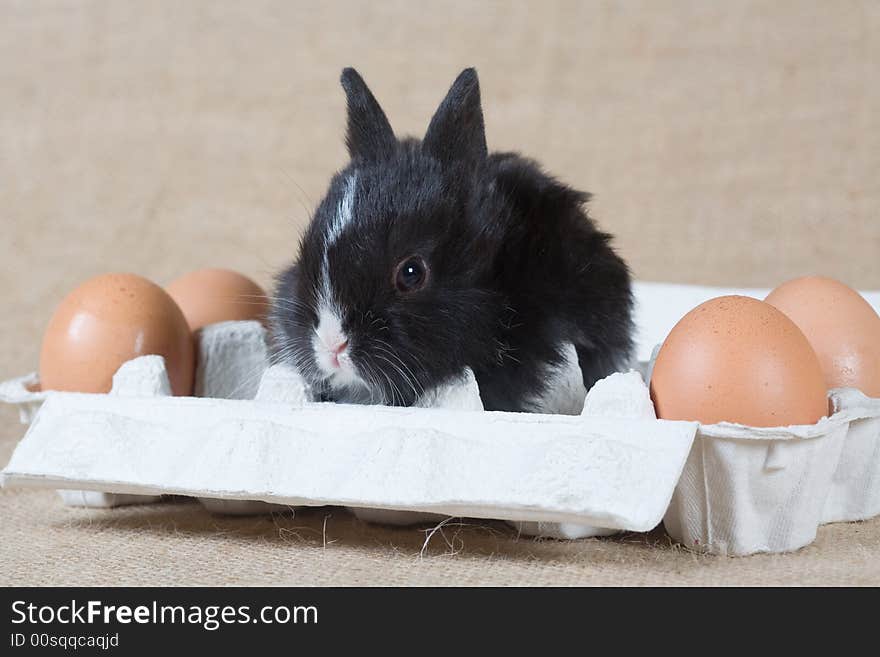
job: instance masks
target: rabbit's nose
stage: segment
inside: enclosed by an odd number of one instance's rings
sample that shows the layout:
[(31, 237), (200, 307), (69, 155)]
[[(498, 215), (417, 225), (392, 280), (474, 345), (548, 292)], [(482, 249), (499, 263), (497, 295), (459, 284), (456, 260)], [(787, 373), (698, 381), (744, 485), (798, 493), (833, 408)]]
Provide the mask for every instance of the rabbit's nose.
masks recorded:
[(334, 367), (339, 368), (340, 366), (339, 358), (343, 355), (348, 346), (348, 340), (344, 340), (329, 348), (332, 354), (332, 362)]

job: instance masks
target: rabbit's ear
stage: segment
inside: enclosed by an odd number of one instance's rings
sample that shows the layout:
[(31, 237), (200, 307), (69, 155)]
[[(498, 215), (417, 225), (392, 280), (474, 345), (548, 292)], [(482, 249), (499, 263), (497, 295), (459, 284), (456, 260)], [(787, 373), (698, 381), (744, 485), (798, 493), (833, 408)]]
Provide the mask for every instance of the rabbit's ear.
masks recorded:
[(443, 162), (447, 163), (455, 160), (480, 161), (487, 157), (487, 149), (478, 78), (475, 68), (467, 68), (459, 75), (453, 84), (431, 120), (423, 142), (423, 148)]
[(375, 160), (390, 156), (395, 150), (396, 140), (388, 119), (364, 81), (354, 68), (345, 68), (341, 75), (341, 84), (347, 96), (347, 106), (348, 110), (346, 143), (351, 157)]

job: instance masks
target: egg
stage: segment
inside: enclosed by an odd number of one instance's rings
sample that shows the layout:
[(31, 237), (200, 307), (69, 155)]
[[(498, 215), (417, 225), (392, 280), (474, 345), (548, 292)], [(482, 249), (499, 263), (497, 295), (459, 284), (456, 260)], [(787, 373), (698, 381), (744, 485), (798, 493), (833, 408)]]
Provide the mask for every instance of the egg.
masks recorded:
[(248, 277), (231, 270), (208, 268), (191, 272), (176, 279), (165, 288), (180, 307), (193, 331), (213, 323), (235, 320), (256, 320), (264, 322), (268, 311), (269, 301), (263, 289)]
[(803, 332), (817, 353), (828, 388), (854, 387), (871, 397), (880, 397), (880, 317), (870, 304), (855, 290), (836, 280), (824, 277), (810, 276), (795, 279), (782, 284), (766, 296), (766, 301), (786, 314)]
[(753, 298), (741, 296), (725, 296), (710, 300), (696, 307), (678, 322), (662, 345), (655, 362), (651, 382), (651, 394), (659, 418), (673, 420), (694, 420), (707, 425), (724, 421), (759, 427), (813, 424), (828, 413), (827, 392), (818, 358), (804, 335), (792, 321), (773, 306)]
[(99, 393), (110, 392), (113, 374), (126, 361), (142, 355), (156, 354), (164, 357), (174, 395), (189, 395), (192, 391), (194, 372), (194, 349), (193, 338), (182, 312), (173, 300), (161, 287), (142, 277), (126, 273), (110, 273), (92, 278), (73, 290), (58, 306), (45, 331), (40, 355), (39, 374), (42, 389)]

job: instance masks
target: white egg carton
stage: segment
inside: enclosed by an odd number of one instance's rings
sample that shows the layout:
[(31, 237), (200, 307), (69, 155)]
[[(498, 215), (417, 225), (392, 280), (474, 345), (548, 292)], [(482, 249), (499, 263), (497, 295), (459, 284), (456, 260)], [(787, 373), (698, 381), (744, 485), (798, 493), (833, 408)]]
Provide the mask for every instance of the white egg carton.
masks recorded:
[(24, 407), (42, 401), (42, 405), (3, 473), (3, 484), (63, 489), (66, 503), (106, 506), (152, 501), (159, 495), (172, 494), (199, 497), (211, 511), (252, 514), (282, 507), (335, 505), (350, 507), (365, 520), (406, 524), (454, 515), (512, 521), (525, 533), (571, 538), (623, 530), (646, 531), (660, 523), (689, 452), (696, 423), (656, 421), (645, 384), (637, 373), (615, 375), (594, 386), (579, 416), (484, 412), (474, 376), (422, 400), (423, 407), (402, 408), (315, 403), (298, 373), (282, 365), (267, 367), (263, 330), (257, 323), (235, 322), (206, 327), (199, 339), (196, 391), (213, 397), (172, 397), (162, 357), (147, 356), (125, 363), (115, 375), (111, 393), (101, 395), (59, 392), (35, 393), (27, 390), (24, 378), (3, 385), (0, 398)]
[[(62, 489), (66, 504), (104, 506), (155, 501), (157, 495), (173, 493), (199, 497), (209, 510), (221, 513), (257, 513), (288, 506), (338, 505), (351, 507), (363, 520), (399, 524), (432, 521), (451, 515), (509, 520), (525, 534), (567, 538), (652, 529), (662, 518), (670, 535), (688, 548), (731, 555), (795, 550), (813, 541), (820, 523), (865, 519), (880, 514), (880, 403), (854, 390), (831, 391), (832, 416), (810, 426), (769, 429), (655, 420), (646, 385), (638, 374), (614, 375), (593, 386), (580, 417), (484, 412), (474, 377), (423, 399), (420, 407), (408, 409), (314, 403), (298, 374), (280, 366), (268, 368), (262, 328), (256, 323), (236, 322), (205, 327), (200, 336), (195, 398), (169, 398), (163, 362), (154, 356), (134, 360), (119, 369), (110, 395), (33, 392), (34, 374), (0, 384), (0, 401), (18, 404), (23, 421), (35, 420), (3, 473), (4, 485), (30, 485)], [(715, 295), (712, 289), (674, 286), (663, 314), (644, 316), (665, 289), (642, 283), (639, 295), (640, 355), (647, 356), (644, 340), (665, 337), (670, 318)], [(561, 407), (572, 407), (574, 393), (569, 377), (561, 376)], [(647, 361), (639, 367), (648, 380), (652, 368)]]

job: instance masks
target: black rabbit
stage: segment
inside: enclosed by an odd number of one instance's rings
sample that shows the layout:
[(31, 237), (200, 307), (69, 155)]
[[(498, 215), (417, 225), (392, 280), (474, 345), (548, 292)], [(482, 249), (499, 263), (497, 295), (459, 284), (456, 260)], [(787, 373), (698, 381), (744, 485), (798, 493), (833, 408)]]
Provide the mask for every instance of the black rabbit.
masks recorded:
[(412, 405), (424, 392), (462, 376), (468, 366), (474, 372), (486, 410), (543, 411), (550, 374), (576, 349), (585, 387), (628, 364), (632, 347), (632, 296), (629, 269), (609, 245), (610, 236), (598, 230), (583, 209), (590, 195), (570, 188), (544, 173), (536, 162), (513, 153), (488, 153), (476, 71), (468, 68), (459, 75), (433, 117), (423, 140), (396, 138), (382, 109), (358, 73), (347, 67), (340, 78), (348, 100), (347, 145), (352, 161), (333, 178), (301, 241), (296, 263), (279, 275), (271, 319), (275, 359), (291, 362), (326, 400)]

